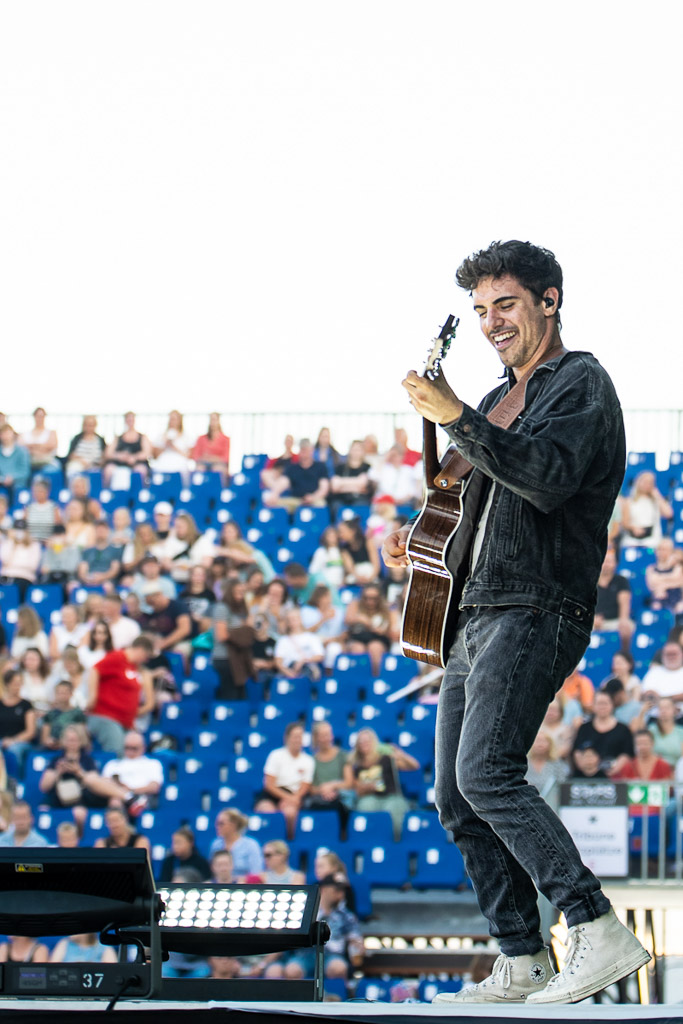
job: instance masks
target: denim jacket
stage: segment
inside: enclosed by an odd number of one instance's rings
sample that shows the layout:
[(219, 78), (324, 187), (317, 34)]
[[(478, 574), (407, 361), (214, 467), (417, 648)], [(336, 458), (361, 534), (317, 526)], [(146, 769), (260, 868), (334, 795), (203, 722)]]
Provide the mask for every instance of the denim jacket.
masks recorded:
[(596, 599), (597, 583), (607, 544), (607, 527), (625, 473), (625, 441), (621, 408), (610, 377), (590, 353), (575, 351), (564, 353), (536, 368), (527, 385), (525, 410), (508, 430), (490, 424), (486, 416), (510, 388), (510, 380), (487, 395), (477, 410), (465, 405), (460, 420), (444, 429), (457, 448), (473, 466), (495, 482), (482, 548), (465, 588), (461, 605), (528, 605), (567, 616), (586, 631), (591, 629)]

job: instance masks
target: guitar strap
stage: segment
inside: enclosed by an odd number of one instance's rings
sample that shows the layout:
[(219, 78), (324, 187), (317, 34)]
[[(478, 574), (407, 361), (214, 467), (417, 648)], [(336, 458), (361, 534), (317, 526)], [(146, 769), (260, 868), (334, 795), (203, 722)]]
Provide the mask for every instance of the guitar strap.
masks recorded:
[[(566, 351), (560, 342), (548, 351), (524, 374), (487, 415), (488, 422), (507, 430), (521, 414), (525, 408), (527, 383), (537, 367), (555, 358)], [(433, 482), (439, 490), (449, 491), (473, 469), (472, 464), (456, 450), (448, 454)]]

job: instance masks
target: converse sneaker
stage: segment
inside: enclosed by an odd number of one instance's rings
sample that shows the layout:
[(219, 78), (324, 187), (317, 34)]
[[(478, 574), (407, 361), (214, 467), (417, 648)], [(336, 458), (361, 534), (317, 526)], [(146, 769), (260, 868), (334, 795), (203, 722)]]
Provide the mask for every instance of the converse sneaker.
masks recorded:
[(612, 908), (608, 913), (592, 921), (573, 926), (569, 930), (569, 942), (567, 959), (563, 970), (552, 978), (545, 989), (529, 996), (529, 1004), (552, 1003), (574, 1003), (589, 997), (627, 976), (649, 962), (651, 957), (632, 932), (619, 921)]
[(433, 1003), (504, 1002), (524, 1002), (531, 993), (540, 992), (555, 973), (550, 965), (548, 948), (544, 948), (536, 954), (511, 957), (500, 954), (494, 963), (491, 975), (479, 984), (463, 989), (456, 993), (440, 993), (435, 996)]

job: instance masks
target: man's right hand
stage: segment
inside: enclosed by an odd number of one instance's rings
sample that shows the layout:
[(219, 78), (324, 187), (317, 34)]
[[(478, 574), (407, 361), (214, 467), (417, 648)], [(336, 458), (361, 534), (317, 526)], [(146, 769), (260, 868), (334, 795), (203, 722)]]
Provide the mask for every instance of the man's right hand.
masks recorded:
[(389, 567), (406, 567), (410, 564), (406, 551), (406, 545), (411, 527), (407, 525), (403, 525), (399, 530), (393, 532), (387, 536), (383, 544), (381, 553), (385, 565)]

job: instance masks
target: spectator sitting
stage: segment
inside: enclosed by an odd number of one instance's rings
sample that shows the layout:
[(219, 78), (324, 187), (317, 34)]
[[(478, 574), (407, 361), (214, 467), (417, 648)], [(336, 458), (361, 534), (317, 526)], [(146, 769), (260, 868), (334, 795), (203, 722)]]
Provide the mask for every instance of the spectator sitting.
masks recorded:
[(57, 836), (57, 846), (61, 848), (76, 848), (79, 846), (80, 836), (78, 827), (73, 821), (62, 821), (57, 826), (56, 832)]
[(345, 784), (347, 789), (354, 789), (357, 798), (356, 811), (371, 812), (377, 810), (388, 811), (392, 817), (395, 839), (400, 839), (403, 819), (409, 805), (401, 791), (396, 753), (400, 753), (401, 761), (400, 767), (404, 770), (415, 770), (420, 767), (416, 760), (395, 747), (390, 754), (385, 747), (381, 747), (376, 732), (369, 728), (363, 728), (358, 731), (356, 742), (345, 767)]
[(110, 591), (113, 591), (113, 583), (119, 576), (121, 569), (121, 548), (110, 544), (110, 528), (106, 519), (101, 519), (95, 525), (95, 542), (94, 546), (83, 551), (82, 560), (78, 567), (77, 576), (81, 583), (86, 586), (101, 586)]
[(641, 696), (642, 689), (640, 679), (634, 674), (635, 660), (630, 652), (618, 651), (613, 656), (611, 666), (611, 678), (615, 678), (621, 681), (624, 687), (628, 700), (635, 701), (639, 701)]
[(25, 519), (19, 516), (15, 519), (14, 526), (0, 543), (0, 584), (17, 584), (20, 600), (24, 601), (29, 585), (35, 583), (42, 557), (40, 544), (32, 538), (27, 529), (27, 524)]
[(324, 646), (322, 641), (316, 634), (304, 630), (301, 611), (297, 608), (292, 608), (284, 614), (284, 635), (280, 636), (276, 643), (274, 653), (276, 669), (278, 673), (288, 678), (294, 678), (305, 675), (318, 680), (321, 674), (320, 666), (324, 659)]
[(590, 740), (584, 740), (575, 747), (572, 754), (572, 761), (571, 778), (592, 778), (607, 779), (607, 773), (602, 766), (601, 755)]
[(210, 630), (212, 621), (211, 616), (213, 607), (216, 602), (216, 595), (209, 585), (207, 569), (201, 565), (195, 565), (190, 569), (188, 582), (185, 589), (181, 591), (179, 597), (186, 607), (191, 618), (193, 639), (200, 633)]
[(249, 569), (255, 565), (261, 569), (266, 580), (272, 580), (275, 575), (272, 564), (265, 554), (244, 539), (240, 526), (232, 519), (223, 524), (220, 535), (213, 552), (214, 556), (226, 559), (228, 574), (235, 570), (243, 579)]
[(97, 838), (94, 844), (95, 848), (115, 849), (120, 848), (143, 848), (150, 852), (150, 844), (148, 838), (136, 832), (123, 809), (116, 807), (110, 807), (105, 814), (105, 822), (108, 832), (107, 836)]
[(23, 674), (19, 668), (10, 668), (3, 673), (0, 701), (0, 745), (4, 751), (10, 752), (17, 761), (21, 772), (27, 754), (32, 749), (31, 745), (36, 733), (36, 713), (30, 702), (21, 697), (21, 691), (23, 684)]
[(30, 459), (27, 449), (17, 443), (17, 436), (10, 424), (4, 423), (0, 428), (0, 487), (5, 487), (12, 498), (18, 491), (27, 486), (30, 476)]
[(283, 579), (288, 591), (288, 595), (292, 603), (300, 606), (308, 603), (315, 587), (325, 581), (313, 575), (302, 565), (296, 562), (288, 562), (283, 572)]
[(640, 729), (635, 732), (634, 737), (635, 756), (626, 762), (612, 778), (619, 779), (635, 779), (643, 781), (653, 781), (668, 780), (673, 778), (673, 766), (655, 753), (654, 738), (651, 732), (646, 729)]
[(116, 952), (112, 947), (102, 945), (96, 933), (80, 933), (63, 938), (55, 945), (49, 959), (53, 963), (117, 963), (118, 959)]
[(46, 412), (42, 407), (38, 407), (33, 412), (34, 425), (32, 429), (23, 433), (20, 438), (20, 443), (28, 450), (32, 472), (38, 472), (45, 469), (52, 469), (58, 466), (56, 455), (58, 444), (57, 435), (55, 431), (45, 426)]
[(645, 695), (641, 715), (634, 722), (634, 727), (640, 729), (647, 727), (653, 736), (654, 742), (654, 753), (673, 767), (683, 754), (683, 727), (677, 723), (677, 705), (671, 697), (663, 697), (657, 698), (651, 691)]
[(267, 808), (269, 801), (272, 805), (271, 809), (280, 811), (285, 818), (288, 838), (293, 840), (298, 814), (310, 790), (313, 777), (315, 764), (312, 756), (303, 751), (304, 729), (297, 721), (287, 724), (284, 734), (284, 745), (270, 752), (264, 766), (264, 801), (259, 801), (259, 806)]
[(126, 470), (126, 486), (130, 486), (130, 472), (139, 472), (146, 481), (148, 475), (149, 461), (152, 455), (152, 446), (147, 437), (136, 430), (135, 425), (135, 413), (127, 412), (124, 417), (126, 429), (122, 434), (114, 439), (108, 446), (105, 452), (105, 463), (103, 473), (103, 481), (107, 487), (111, 487), (113, 483), (117, 483), (117, 471)]
[(269, 884), (303, 885), (306, 881), (304, 873), (291, 867), (289, 861), (290, 849), (287, 843), (281, 840), (273, 840), (264, 844), (263, 853), (266, 867), (263, 873), (263, 881)]
[[(285, 612), (292, 607), (287, 585), (283, 579), (276, 577), (267, 584), (263, 597), (254, 602), (250, 610), (252, 619), (257, 615), (263, 616), (267, 623), (269, 636), (276, 640), (283, 633)], [(311, 587), (311, 594), (315, 588)]]
[(615, 631), (619, 634), (621, 649), (625, 651), (629, 650), (636, 625), (631, 617), (631, 589), (629, 581), (625, 576), (616, 573), (616, 554), (613, 547), (608, 547), (602, 565), (597, 587), (597, 601), (593, 629), (601, 631)]
[(218, 699), (230, 701), (244, 699), (246, 682), (253, 670), (252, 651), (254, 640), (254, 629), (248, 623), (249, 613), (245, 600), (246, 585), (240, 580), (235, 578), (228, 582), (223, 600), (214, 605), (212, 613), (213, 647), (212, 662), (219, 678)]
[(49, 652), (49, 642), (41, 620), (34, 608), (29, 605), (21, 605), (17, 611), (17, 620), (15, 632), (11, 646), (11, 657), (18, 661), (28, 649), (37, 649), (42, 656), (47, 657)]
[(49, 679), (50, 684), (54, 689), (60, 681), (67, 681), (71, 684), (72, 692), (72, 705), (82, 709), (86, 708), (88, 700), (88, 691), (86, 674), (80, 661), (79, 650), (68, 646), (63, 653), (61, 659), (57, 662)]
[(8, 494), (5, 492), (0, 490), (0, 536), (5, 537), (10, 529), (12, 528), (13, 520), (9, 512), (9, 501)]
[(210, 863), (210, 880), (222, 885), (228, 885), (236, 881), (234, 877), (233, 860), (232, 855), (228, 849), (218, 849), (211, 858)]
[(153, 610), (145, 595), (145, 589), (149, 583), (157, 584), (157, 590), (170, 600), (175, 600), (177, 595), (177, 589), (174, 582), (167, 576), (162, 575), (160, 563), (154, 555), (149, 554), (144, 556), (140, 564), (140, 571), (135, 577), (130, 592), (139, 598), (142, 612), (146, 615), (151, 614)]
[(0, 962), (8, 962), (24, 964), (37, 963), (47, 963), (49, 959), (49, 948), (36, 938), (24, 936), (8, 936), (7, 941), (0, 943)]
[(61, 524), (55, 524), (51, 536), (45, 543), (40, 566), (41, 580), (46, 583), (59, 583), (67, 587), (74, 582), (76, 573), (81, 560), (81, 553), (79, 547), (65, 545), (65, 527)]
[(209, 977), (213, 979), (229, 980), (240, 977), (242, 964), (239, 958), (225, 955), (207, 957), (210, 970)]
[(111, 543), (116, 546), (123, 548), (133, 540), (132, 521), (130, 511), (126, 506), (121, 506), (114, 509), (112, 515), (112, 526)]
[[(152, 549), (158, 538), (152, 524), (148, 522), (142, 522), (136, 528), (132, 540), (128, 541), (122, 552), (123, 571), (126, 577), (132, 574), (139, 574), (143, 572), (145, 560), (152, 559), (158, 564), (158, 560), (152, 553)], [(173, 595), (175, 595), (175, 589), (173, 585)]]
[(213, 471), (221, 473), (225, 482), (229, 476), (230, 439), (223, 433), (219, 414), (215, 412), (210, 414), (207, 434), (199, 436), (192, 450), (192, 457), (195, 461), (197, 469), (207, 472)]
[(31, 807), (26, 801), (20, 800), (13, 805), (11, 813), (11, 823), (8, 829), (0, 835), (0, 847), (46, 847), (50, 845), (45, 837), (34, 829), (34, 819)]
[(125, 732), (133, 727), (137, 716), (146, 714), (154, 708), (154, 694), (150, 674), (141, 669), (153, 653), (152, 641), (143, 634), (134, 640), (130, 646), (121, 651), (111, 651), (91, 670), (88, 679), (88, 730), (104, 750), (121, 757)]
[(325, 649), (324, 665), (328, 668), (332, 668), (336, 658), (343, 650), (343, 645), (347, 638), (343, 609), (334, 605), (332, 593), (329, 587), (322, 585), (318, 585), (311, 596), (309, 603), (301, 609), (302, 622), (304, 629), (317, 635), (322, 642)]
[(563, 760), (558, 758), (553, 739), (542, 728), (538, 733), (528, 755), (528, 767), (525, 780), (537, 788), (541, 796), (547, 800), (556, 796), (556, 787), (566, 779), (569, 774), (569, 765)]
[(351, 443), (346, 461), (336, 467), (331, 475), (330, 486), (330, 505), (333, 510), (345, 506), (352, 506), (370, 503), (374, 489), (374, 485), (370, 477), (371, 465), (366, 461), (363, 441), (356, 440)]
[(50, 709), (46, 712), (41, 721), (40, 730), (40, 746), (48, 750), (60, 750), (63, 745), (62, 739), (64, 730), (67, 726), (74, 725), (82, 727), (82, 735), (86, 736), (86, 717), (84, 711), (73, 704), (73, 683), (65, 678), (56, 684)]
[(395, 445), (402, 453), (403, 464), (410, 466), (415, 466), (422, 461), (422, 453), (418, 451), (412, 450), (408, 447), (408, 438), (407, 431), (401, 427), (396, 427), (394, 431), (394, 441)]
[(215, 823), (217, 838), (212, 842), (209, 852), (212, 859), (215, 853), (220, 850), (228, 850), (233, 858), (233, 872), (239, 882), (249, 875), (260, 875), (264, 869), (264, 863), (261, 848), (258, 842), (251, 837), (244, 835), (248, 822), (247, 817), (235, 808), (228, 808), (219, 811)]
[(112, 649), (121, 650), (128, 646), (140, 635), (141, 629), (139, 623), (123, 614), (122, 609), (123, 604), (121, 596), (117, 593), (107, 594), (103, 603), (103, 617), (108, 627), (112, 644)]
[(50, 491), (49, 483), (41, 477), (35, 477), (31, 489), (32, 501), (24, 508), (28, 531), (34, 541), (46, 542), (51, 535), (54, 525), (62, 521), (59, 506), (49, 497)]
[(60, 658), (67, 647), (77, 647), (89, 631), (87, 625), (81, 621), (79, 606), (72, 604), (64, 604), (61, 609), (59, 622), (52, 626), (49, 637), (49, 656), (53, 662)]
[(328, 721), (319, 721), (314, 724), (312, 731), (312, 745), (314, 753), (314, 770), (310, 792), (306, 800), (306, 807), (312, 809), (328, 809), (337, 811), (342, 829), (345, 830), (354, 795), (346, 786), (344, 775), (344, 767), (348, 758), (348, 753), (335, 744), (332, 726)]
[(589, 677), (575, 669), (565, 681), (559, 691), (564, 699), (576, 702), (580, 706), (580, 710), (586, 713), (590, 713), (593, 703), (595, 693), (595, 689), (593, 684)]
[(331, 433), (329, 427), (322, 427), (319, 432), (313, 451), (314, 459), (324, 465), (330, 477), (338, 467), (342, 465), (344, 461), (339, 453), (333, 445), (331, 439)]
[(191, 634), (191, 621), (185, 605), (180, 600), (172, 600), (162, 591), (159, 580), (148, 580), (143, 587), (143, 596), (151, 608), (151, 612), (144, 618), (144, 630), (155, 639), (156, 655), (168, 651), (178, 651), (185, 655), (189, 655), (189, 638)]
[(157, 472), (171, 473), (178, 472), (182, 474), (185, 482), (188, 477), (189, 471), (193, 466), (190, 458), (191, 444), (184, 432), (183, 418), (181, 413), (177, 410), (172, 410), (169, 415), (167, 429), (153, 441), (153, 452), (154, 458), (150, 466)]
[(64, 533), (65, 544), (69, 547), (76, 547), (82, 551), (95, 545), (96, 541), (95, 526), (89, 513), (86, 500), (73, 497), (68, 503), (65, 510)]
[(652, 692), (658, 697), (670, 697), (675, 701), (683, 701), (683, 648), (677, 643), (673, 641), (667, 641), (661, 651), (661, 664), (652, 664), (644, 676), (642, 683), (643, 695)]
[(158, 759), (146, 756), (146, 744), (143, 736), (135, 730), (129, 730), (124, 737), (123, 757), (110, 760), (105, 763), (102, 770), (103, 779), (112, 779), (121, 789), (114, 795), (118, 800), (123, 799), (130, 815), (137, 817), (146, 807), (156, 807), (163, 782), (163, 766)]
[(84, 415), (81, 432), (73, 437), (70, 443), (65, 462), (66, 475), (69, 477), (90, 470), (97, 469), (102, 465), (106, 444), (103, 438), (97, 434), (97, 418), (93, 415)]
[(283, 453), (279, 456), (268, 459), (264, 468), (261, 472), (260, 479), (262, 490), (271, 490), (276, 484), (276, 482), (286, 469), (292, 464), (296, 463), (298, 456), (294, 451), (294, 438), (292, 434), (286, 434), (284, 441), (284, 448)]
[[(153, 547), (153, 552), (159, 557), (163, 568), (179, 586), (187, 583), (192, 568), (196, 565), (200, 565), (207, 569), (211, 567), (215, 550), (215, 545), (209, 536), (200, 534), (192, 516), (186, 512), (181, 512), (176, 516), (173, 533), (165, 542), (161, 542)], [(165, 555), (161, 544), (170, 545), (172, 539), (172, 546), (167, 546)]]
[(315, 461), (313, 444), (305, 437), (300, 443), (297, 463), (291, 461), (283, 474), (273, 481), (272, 488), (263, 492), (263, 503), (270, 506), (283, 507), (292, 512), (301, 505), (312, 507), (325, 507), (329, 489), (328, 473), (324, 464)]
[(395, 613), (391, 610), (378, 584), (369, 584), (364, 587), (359, 598), (353, 599), (347, 607), (345, 621), (348, 632), (348, 649), (351, 654), (366, 653), (370, 656), (372, 674), (379, 676), (383, 656), (391, 649), (393, 641), (398, 639), (399, 627)]
[(549, 706), (543, 720), (541, 727), (553, 740), (558, 757), (567, 758), (571, 751), (575, 737), (576, 731), (584, 719), (581, 708), (577, 701), (571, 700), (566, 702), (566, 710), (563, 706), (562, 699), (559, 693)]
[(50, 806), (57, 808), (71, 808), (77, 826), (82, 830), (86, 820), (88, 808), (103, 808), (110, 799), (121, 800), (125, 793), (122, 787), (100, 774), (95, 761), (85, 748), (87, 741), (83, 727), (68, 724), (63, 730), (61, 739), (62, 749), (50, 762), (41, 776), (39, 787)]
[(162, 862), (158, 881), (163, 884), (171, 881), (176, 871), (188, 867), (193, 867), (199, 872), (202, 879), (207, 881), (211, 876), (211, 867), (207, 861), (196, 848), (194, 831), (188, 826), (182, 825), (172, 833), (171, 849)]
[(574, 749), (580, 748), (587, 741), (599, 752), (602, 766), (610, 777), (621, 769), (628, 759), (634, 757), (634, 751), (632, 734), (628, 727), (617, 721), (614, 715), (614, 704), (610, 695), (603, 691), (597, 691), (594, 697), (592, 718), (580, 726), (577, 733)]
[(21, 659), (22, 676), (21, 697), (30, 702), (37, 712), (41, 713), (50, 710), (50, 700), (48, 682), (49, 666), (47, 661), (38, 649), (30, 647), (24, 653)]
[(630, 546), (656, 547), (662, 536), (661, 519), (673, 519), (673, 509), (669, 502), (664, 499), (656, 486), (655, 474), (650, 471), (644, 471), (637, 475), (630, 496), (622, 503), (622, 520), (623, 542)]
[(630, 727), (635, 720), (640, 716), (642, 708), (641, 702), (637, 700), (629, 700), (626, 691), (622, 682), (616, 678), (608, 679), (599, 689), (609, 694), (612, 699), (614, 706), (614, 715), (617, 720)]
[(656, 558), (655, 562), (646, 568), (645, 579), (649, 594), (649, 605), (654, 610), (668, 609), (677, 614), (683, 612), (683, 552), (675, 547), (673, 540), (669, 537), (663, 537), (656, 546), (655, 552)]
[(81, 642), (78, 649), (80, 661), (84, 669), (88, 670), (100, 662), (105, 655), (114, 649), (111, 633), (108, 625), (103, 619), (99, 619)]
[(361, 528), (359, 520), (342, 520), (337, 527), (346, 583), (350, 585), (361, 585), (377, 580), (380, 574), (380, 569), (378, 549), (374, 544), (367, 541)]
[(420, 498), (422, 490), (422, 473), (419, 466), (410, 467), (403, 462), (403, 453), (399, 447), (394, 445), (387, 453), (380, 465), (372, 469), (370, 476), (375, 485), (376, 493), (390, 496), (394, 501), (396, 505), (415, 506)]
[(309, 567), (309, 572), (316, 576), (326, 585), (337, 591), (343, 584), (345, 574), (341, 551), (339, 547), (339, 540), (337, 528), (329, 525), (321, 534), (319, 546), (313, 554)]

